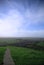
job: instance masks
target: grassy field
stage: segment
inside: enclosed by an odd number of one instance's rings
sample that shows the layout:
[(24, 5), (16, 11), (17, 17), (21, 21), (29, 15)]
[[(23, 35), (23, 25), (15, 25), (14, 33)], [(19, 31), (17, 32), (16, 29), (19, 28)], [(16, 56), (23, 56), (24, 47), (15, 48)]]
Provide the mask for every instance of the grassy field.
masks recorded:
[(0, 65), (3, 63), (3, 59), (6, 48), (7, 47), (0, 47)]
[(35, 50), (26, 48), (16, 47), (10, 47), (11, 54), (13, 59), (16, 64), (17, 65), (44, 65), (44, 51)]

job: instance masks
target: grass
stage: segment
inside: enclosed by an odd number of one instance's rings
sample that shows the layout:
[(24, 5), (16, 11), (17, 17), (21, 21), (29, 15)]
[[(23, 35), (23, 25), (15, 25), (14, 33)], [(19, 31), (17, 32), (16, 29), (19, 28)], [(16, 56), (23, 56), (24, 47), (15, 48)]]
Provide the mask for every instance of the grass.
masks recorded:
[(13, 59), (15, 63), (15, 65), (44, 65), (44, 51), (35, 50), (26, 48), (16, 47), (10, 47), (11, 54)]
[(3, 59), (6, 48), (7, 47), (0, 47), (0, 65), (3, 63)]

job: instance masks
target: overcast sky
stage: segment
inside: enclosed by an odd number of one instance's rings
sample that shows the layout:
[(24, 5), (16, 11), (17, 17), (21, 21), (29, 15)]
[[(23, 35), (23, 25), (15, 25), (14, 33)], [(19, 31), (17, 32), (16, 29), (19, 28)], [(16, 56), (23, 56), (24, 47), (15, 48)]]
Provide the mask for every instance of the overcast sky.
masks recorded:
[(0, 37), (44, 37), (44, 0), (0, 0)]

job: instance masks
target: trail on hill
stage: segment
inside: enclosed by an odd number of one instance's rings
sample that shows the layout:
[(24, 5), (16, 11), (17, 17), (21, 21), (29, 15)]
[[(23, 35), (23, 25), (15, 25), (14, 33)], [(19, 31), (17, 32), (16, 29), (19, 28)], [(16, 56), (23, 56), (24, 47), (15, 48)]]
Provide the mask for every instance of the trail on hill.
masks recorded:
[(10, 53), (10, 51), (8, 47), (5, 53), (3, 61), (3, 65), (15, 65), (15, 63), (14, 63)]

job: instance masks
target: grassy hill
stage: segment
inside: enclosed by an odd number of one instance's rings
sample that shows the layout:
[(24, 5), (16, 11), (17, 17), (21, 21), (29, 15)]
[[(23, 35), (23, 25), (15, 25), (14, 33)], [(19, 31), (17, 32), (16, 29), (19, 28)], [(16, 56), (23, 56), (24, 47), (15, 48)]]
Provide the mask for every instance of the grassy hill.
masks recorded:
[(6, 48), (7, 47), (0, 47), (0, 65), (4, 64), (3, 63), (3, 60)]
[(44, 51), (35, 50), (26, 48), (16, 47), (9, 47), (11, 52), (12, 57), (16, 65), (44, 65)]

